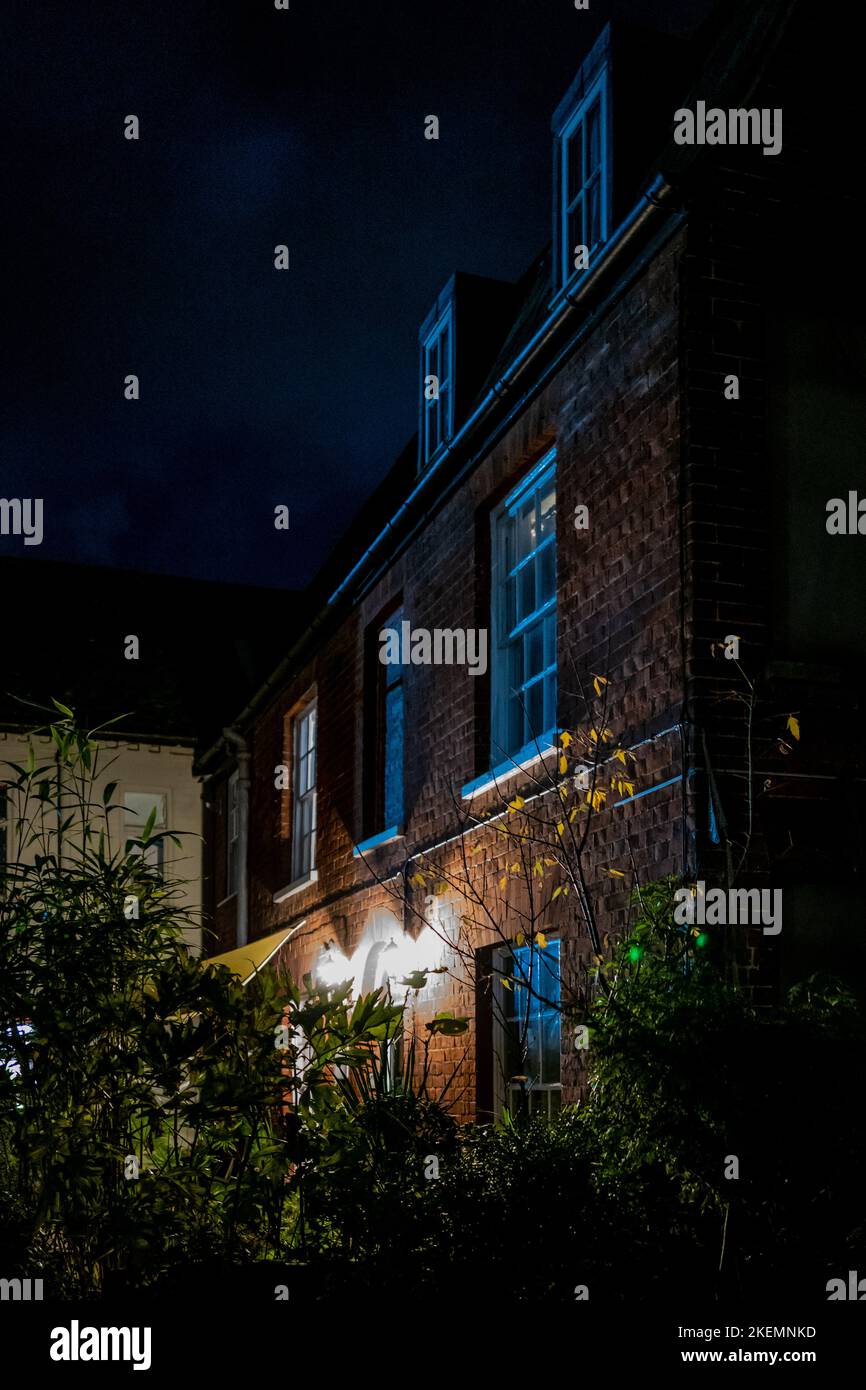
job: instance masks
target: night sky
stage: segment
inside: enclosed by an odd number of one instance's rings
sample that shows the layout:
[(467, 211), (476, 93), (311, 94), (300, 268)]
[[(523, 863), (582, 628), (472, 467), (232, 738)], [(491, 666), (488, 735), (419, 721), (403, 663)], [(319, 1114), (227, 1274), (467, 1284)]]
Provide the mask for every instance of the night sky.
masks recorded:
[[(289, 12), (275, 11), (272, 0), (48, 0), (6, 0), (0, 33), (7, 66), (7, 201), (12, 244), (4, 263), (12, 360), (3, 428), (0, 496), (45, 498), (45, 540), (40, 548), (0, 536), (0, 552), (274, 586), (305, 584), (416, 429), (417, 329), (453, 269), (516, 279), (550, 238), (550, 118), (592, 38), (610, 17), (687, 34), (712, 7), (712, 0), (592, 0), (589, 12), (576, 11), (572, 0), (293, 0)], [(273, 508), (282, 502), (292, 510), (289, 533), (274, 531)], [(141, 400), (125, 401), (122, 383), (129, 372), (141, 377)], [(274, 270), (274, 245), (290, 247), (291, 269)], [(439, 142), (423, 139), (427, 114), (441, 119)], [(123, 138), (127, 114), (140, 118), (140, 140)]]

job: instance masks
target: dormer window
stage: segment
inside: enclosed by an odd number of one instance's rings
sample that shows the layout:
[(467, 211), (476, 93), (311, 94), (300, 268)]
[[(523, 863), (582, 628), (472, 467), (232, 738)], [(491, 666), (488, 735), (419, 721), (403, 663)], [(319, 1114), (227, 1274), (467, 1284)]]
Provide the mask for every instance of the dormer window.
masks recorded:
[(436, 317), (431, 327), (422, 328), (421, 343), (421, 466), (431, 462), (450, 439), (453, 431), (454, 336), (453, 305), (449, 303), (446, 309)]
[(578, 83), (578, 95), (559, 109), (555, 126), (559, 221), (557, 230), (559, 283), (563, 288), (593, 268), (595, 254), (609, 236), (610, 204), (610, 167), (607, 69), (603, 67), (588, 85)]

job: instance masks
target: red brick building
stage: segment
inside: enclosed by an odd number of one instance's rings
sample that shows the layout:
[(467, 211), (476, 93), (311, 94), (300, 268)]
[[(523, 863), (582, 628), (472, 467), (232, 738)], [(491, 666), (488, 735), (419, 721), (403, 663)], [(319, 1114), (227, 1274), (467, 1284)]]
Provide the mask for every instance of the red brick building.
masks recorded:
[[(856, 984), (863, 978), (860, 705), (865, 664), (863, 539), (827, 533), (826, 504), (866, 479), (857, 442), (865, 422), (863, 293), (854, 239), (859, 199), (833, 136), (835, 76), (817, 53), (813, 13), (805, 3), (725, 6), (689, 45), (605, 27), (553, 115), (553, 241), (517, 285), (453, 275), (419, 331), (419, 431), (311, 590), (308, 622), (276, 672), (204, 757), (206, 865), (215, 952), (284, 932), (279, 959), (292, 972), (408, 993), (418, 1028), (445, 1010), (469, 1020), (466, 1034), (433, 1036), (433, 1072), (461, 1119), (491, 1119), (517, 1087), (529, 1087), (531, 1108), (546, 1113), (579, 1094), (581, 1052), (574, 1047), (574, 1011), (552, 1006), (591, 990), (593, 957), (628, 924), (630, 887), (668, 875), (784, 888), (785, 920), (780, 934), (749, 933), (748, 962), (769, 991), (827, 964)], [(558, 865), (512, 874), (513, 847), (484, 817), (522, 796), (555, 835), (561, 785), (574, 796), (577, 744), (564, 747), (562, 731), (611, 728), (603, 769), (617, 780), (591, 817), (580, 886), (554, 897)], [(757, 115), (738, 129), (768, 136), (774, 111), (781, 142), (678, 144), (675, 112), (707, 110)], [(832, 245), (812, 253), (803, 222), (805, 188), (810, 208), (834, 206)], [(532, 1015), (516, 1084), (506, 1042), (517, 995)], [(412, 643), (421, 661), (380, 661), (385, 630)], [(550, 973), (541, 998), (508, 984), (524, 967)], [(416, 970), (437, 970), (419, 992), (396, 983)], [(737, 636), (738, 660), (723, 654)]]

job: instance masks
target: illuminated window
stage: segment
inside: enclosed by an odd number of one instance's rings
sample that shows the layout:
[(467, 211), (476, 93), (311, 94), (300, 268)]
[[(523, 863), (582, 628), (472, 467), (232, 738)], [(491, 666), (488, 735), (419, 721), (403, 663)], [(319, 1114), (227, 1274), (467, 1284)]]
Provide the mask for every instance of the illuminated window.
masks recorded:
[[(154, 817), (150, 834), (166, 830), (166, 795), (163, 793), (126, 791), (123, 799), (125, 835), (127, 840), (137, 839), (141, 838), (152, 813)], [(145, 862), (155, 868), (162, 875), (164, 868), (164, 843), (161, 839), (144, 850), (138, 849), (134, 852), (141, 854)]]
[(559, 941), (550, 939), (545, 947), (515, 947), (503, 957), (503, 974), (511, 983), (511, 990), (504, 986), (501, 991), (504, 1020), (504, 1083), (505, 1102), (511, 1113), (550, 1118), (561, 1108), (561, 1034)]
[(556, 724), (556, 494), (555, 451), (550, 451), (506, 500), (500, 512), (494, 517), (492, 602), (495, 649), (492, 688), (492, 757), (494, 765), (534, 744), (547, 741)]

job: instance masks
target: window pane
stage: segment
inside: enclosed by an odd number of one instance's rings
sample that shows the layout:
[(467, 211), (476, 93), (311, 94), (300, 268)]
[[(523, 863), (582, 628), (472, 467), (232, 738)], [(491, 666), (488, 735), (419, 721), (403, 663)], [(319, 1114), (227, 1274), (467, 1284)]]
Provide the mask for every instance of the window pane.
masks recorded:
[(501, 637), (505, 638), (512, 630), (516, 623), (516, 591), (517, 581), (516, 576), (510, 576), (505, 582), (502, 627)]
[(534, 499), (531, 499), (522, 506), (518, 515), (517, 526), (517, 544), (514, 560), (515, 564), (530, 554), (535, 547), (535, 506)]
[[(507, 726), (505, 732), (505, 750), (509, 752), (515, 752), (521, 748), (525, 742), (523, 706), (521, 695), (513, 695), (508, 699), (507, 712)], [(500, 757), (503, 750), (499, 749), (497, 752)]]
[(544, 491), (539, 500), (540, 527), (539, 541), (555, 531), (556, 511), (556, 494), (555, 485), (552, 481)]
[(567, 184), (565, 194), (569, 206), (579, 192), (583, 181), (581, 162), (581, 131), (579, 126), (575, 133), (566, 141)]
[(543, 665), (544, 669), (554, 666), (556, 659), (556, 612), (554, 610), (547, 613), (543, 619), (544, 639), (544, 660)]
[(538, 681), (525, 692), (524, 699), (526, 714), (526, 726), (525, 743), (537, 739), (544, 731), (544, 696), (543, 683)]
[(544, 709), (543, 724), (545, 730), (552, 729), (556, 726), (556, 674), (553, 672), (544, 678)]
[(541, 1038), (541, 1080), (543, 1084), (559, 1083), (560, 1079), (560, 1016), (558, 1011), (547, 1009), (542, 1015)]
[(554, 596), (556, 584), (555, 559), (555, 543), (549, 543), (539, 553), (537, 559), (539, 573), (538, 578), (538, 589), (537, 606), (541, 607), (546, 601)]
[(581, 200), (567, 219), (568, 233), (567, 244), (564, 249), (566, 276), (570, 276), (574, 271), (575, 247), (584, 243), (582, 212), (582, 206), (583, 200)]
[(385, 702), (384, 761), (384, 829), (400, 823), (403, 815), (403, 751), (404, 747), (403, 702), (403, 684), (398, 684), (387, 693)]
[(587, 243), (590, 247), (597, 246), (601, 236), (601, 183), (597, 177), (587, 192), (586, 201), (588, 212)]
[(156, 808), (154, 827), (165, 827), (165, 805), (166, 799), (164, 795), (155, 793), (147, 793), (125, 792), (124, 797), (124, 807), (126, 823), (131, 828), (140, 828), (145, 825), (153, 809)]
[(600, 103), (597, 99), (586, 118), (586, 148), (587, 162), (586, 175), (587, 179), (599, 167), (601, 160), (601, 128)]
[(439, 402), (440, 412), (439, 435), (440, 442), (446, 442), (450, 436), (449, 422), (450, 400), (450, 386), (446, 384), (444, 388), (440, 390), (440, 398)]
[(508, 679), (509, 693), (518, 690), (522, 687), (525, 678), (523, 657), (524, 649), (522, 636), (516, 639), (509, 648)]
[(524, 635), (524, 663), (527, 679), (543, 670), (544, 648), (544, 627), (542, 623), (538, 623)]
[(536, 610), (535, 564), (531, 560), (518, 572), (518, 622), (522, 621)]

